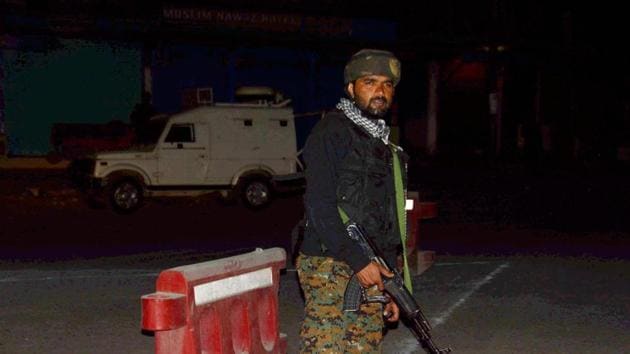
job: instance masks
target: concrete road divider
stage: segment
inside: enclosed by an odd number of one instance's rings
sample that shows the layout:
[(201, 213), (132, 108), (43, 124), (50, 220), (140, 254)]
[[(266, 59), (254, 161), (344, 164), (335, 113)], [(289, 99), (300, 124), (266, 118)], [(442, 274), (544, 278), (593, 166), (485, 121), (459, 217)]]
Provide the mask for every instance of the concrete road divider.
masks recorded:
[[(436, 218), (438, 215), (438, 207), (436, 202), (420, 201), (419, 194), (417, 191), (409, 191), (407, 197), (408, 197), (406, 206), (407, 218), (408, 236), (406, 246), (410, 272), (413, 276), (418, 276), (430, 268), (435, 261), (435, 251), (423, 249), (420, 244), (421, 236), (420, 227), (421, 221)], [(398, 269), (402, 269), (402, 257), (399, 256), (397, 262)]]
[(283, 248), (271, 248), (266, 250), (258, 249), (249, 253), (226, 258), (168, 269), (161, 272), (157, 279), (156, 292), (142, 296), (142, 330), (155, 332), (155, 354), (240, 353), (265, 353), (282, 354), (286, 353), (286, 336), (278, 331), (278, 305), (279, 271), (285, 267), (286, 254)]

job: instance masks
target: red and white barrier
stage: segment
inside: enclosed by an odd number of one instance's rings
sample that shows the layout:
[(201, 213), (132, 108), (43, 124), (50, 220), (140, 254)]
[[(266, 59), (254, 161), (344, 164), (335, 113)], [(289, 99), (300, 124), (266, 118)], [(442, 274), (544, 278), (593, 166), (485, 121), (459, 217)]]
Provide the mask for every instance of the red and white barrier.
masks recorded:
[(252, 252), (227, 258), (173, 268), (162, 271), (157, 279), (156, 292), (142, 296), (142, 330), (155, 332), (155, 354), (226, 354), (230, 353), (249, 354), (267, 353), (278, 354), (286, 354), (286, 336), (278, 331), (278, 304), (279, 272), (285, 265), (286, 254), (283, 248), (272, 248), (267, 250), (258, 249)]
[[(437, 203), (433, 202), (421, 202), (417, 192), (410, 191), (408, 194), (407, 206), (406, 204), (407, 214), (408, 236), (406, 246), (408, 259), (411, 271), (413, 275), (418, 275), (424, 272), (434, 263), (435, 257), (435, 251), (423, 250), (419, 248), (420, 234), (420, 228), (421, 220), (425, 220), (437, 217), (438, 214)], [(402, 264), (402, 260), (399, 256), (399, 268)]]

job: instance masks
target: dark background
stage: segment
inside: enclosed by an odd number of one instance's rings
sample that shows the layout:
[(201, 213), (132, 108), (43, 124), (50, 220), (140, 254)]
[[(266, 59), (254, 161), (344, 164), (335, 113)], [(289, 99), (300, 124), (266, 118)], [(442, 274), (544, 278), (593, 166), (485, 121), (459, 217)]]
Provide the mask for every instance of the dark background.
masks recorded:
[[(234, 100), (233, 91), (240, 84), (284, 87), (298, 114), (330, 109), (342, 93), (342, 68), (349, 55), (362, 47), (379, 47), (393, 50), (403, 62), (403, 80), (398, 88), (396, 113), (389, 122), (399, 127), (401, 143), (410, 155), (410, 187), (419, 191), (422, 199), (439, 202), (440, 217), (425, 222), (429, 225), (475, 224), (499, 228), (531, 228), (573, 233), (576, 239), (587, 232), (593, 244), (599, 243), (592, 233), (610, 233), (602, 242), (628, 241), (628, 158), (623, 156), (630, 143), (628, 92), (629, 79), (625, 16), (619, 5), (604, 3), (582, 5), (571, 2), (517, 1), (418, 1), (408, 4), (402, 2), (258, 1), (134, 1), (62, 0), (45, 2), (0, 0), (0, 48), (23, 55), (25, 60), (54, 51), (63, 41), (79, 39), (106, 43), (113, 41), (139, 49), (142, 53), (133, 70), (147, 66), (155, 70), (153, 103), (161, 112), (172, 113), (182, 108), (181, 96), (186, 88), (215, 84), (215, 95), (222, 100)], [(62, 196), (46, 197), (47, 191), (72, 189), (63, 172), (45, 173), (2, 170), (4, 193), (14, 199), (5, 203), (4, 220), (22, 220), (4, 228), (3, 239), (21, 244), (23, 230), (21, 222), (43, 223), (33, 212)], [(302, 21), (298, 29), (289, 24), (272, 24), (260, 29), (239, 23), (212, 25), (194, 20), (171, 23), (163, 18), (164, 9), (171, 8), (294, 16)], [(438, 64), (438, 149), (430, 152), (423, 140), (426, 132), (428, 96), (429, 64)], [(9, 156), (28, 154), (27, 142), (12, 140), (12, 101), (0, 99)], [(300, 196), (294, 196), (291, 218), (280, 211), (269, 218), (282, 218), (283, 226), (276, 229), (269, 219), (259, 220), (275, 233), (286, 234), (301, 214)], [(50, 120), (63, 121), (64, 117), (19, 117), (24, 132), (48, 132)], [(498, 131), (488, 103), (489, 95), (498, 91), (498, 77), (503, 79), (502, 126)], [(317, 114), (298, 121), (299, 146), (317, 120)], [(144, 88), (140, 72), (129, 96), (139, 98)], [(452, 252), (464, 252), (454, 243), (428, 245)], [(86, 206), (77, 191), (70, 193), (77, 209)], [(143, 235), (143, 229), (129, 220), (129, 233)], [(570, 252), (570, 236), (556, 247)], [(62, 103), (44, 105), (46, 112), (66, 105)], [(36, 197), (26, 190), (32, 186), (44, 192)], [(45, 226), (35, 238), (48, 238)], [(87, 122), (95, 122), (94, 114), (84, 114)], [(212, 60), (208, 68), (198, 71), (194, 65), (205, 68), (207, 58)], [(16, 208), (25, 219), (11, 217)], [(511, 252), (509, 241), (501, 251)], [(172, 213), (171, 205), (159, 213)], [(624, 247), (614, 254), (626, 256)], [(4, 71), (0, 85), (10, 74)], [(235, 234), (251, 234), (245, 228)], [(60, 82), (59, 91), (69, 89)], [(123, 108), (137, 103), (129, 100)], [(34, 154), (47, 154), (34, 148)]]

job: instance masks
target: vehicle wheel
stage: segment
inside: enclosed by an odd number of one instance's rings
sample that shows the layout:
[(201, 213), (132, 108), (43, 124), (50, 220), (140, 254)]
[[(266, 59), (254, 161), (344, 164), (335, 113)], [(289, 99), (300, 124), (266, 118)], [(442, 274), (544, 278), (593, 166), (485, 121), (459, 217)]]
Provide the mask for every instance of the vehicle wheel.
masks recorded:
[(241, 197), (245, 206), (251, 209), (261, 209), (269, 205), (273, 197), (273, 193), (270, 185), (268, 179), (261, 177), (257, 177), (253, 178), (248, 178), (243, 181), (241, 189)]
[(142, 206), (143, 200), (143, 190), (141, 184), (135, 180), (130, 178), (126, 178), (113, 182), (108, 190), (109, 202), (115, 212), (122, 214), (129, 214), (135, 211)]

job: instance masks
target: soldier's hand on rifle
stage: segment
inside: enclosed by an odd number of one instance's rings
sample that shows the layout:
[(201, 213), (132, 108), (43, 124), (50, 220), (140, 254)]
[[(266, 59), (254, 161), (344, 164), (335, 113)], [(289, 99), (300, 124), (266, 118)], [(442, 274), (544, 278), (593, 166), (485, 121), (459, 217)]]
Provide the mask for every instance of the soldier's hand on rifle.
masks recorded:
[(394, 322), (398, 321), (399, 317), (399, 309), (396, 303), (392, 301), (390, 301), (390, 302), (386, 304), (384, 308), (383, 315), (388, 322)]
[(359, 282), (363, 287), (368, 288), (376, 284), (380, 291), (384, 291), (384, 287), (382, 279), (382, 275), (389, 277), (395, 276), (394, 274), (386, 269), (385, 267), (375, 262), (372, 262), (362, 269), (356, 274)]

